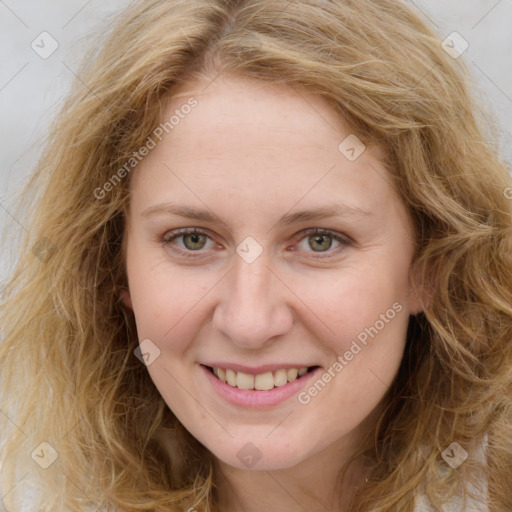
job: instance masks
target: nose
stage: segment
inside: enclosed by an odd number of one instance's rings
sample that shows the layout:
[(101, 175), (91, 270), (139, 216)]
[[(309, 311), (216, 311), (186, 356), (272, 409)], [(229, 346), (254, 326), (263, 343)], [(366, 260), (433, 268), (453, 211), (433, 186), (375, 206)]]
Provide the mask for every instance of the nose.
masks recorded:
[(264, 253), (252, 263), (248, 263), (239, 256), (235, 256), (234, 267), (223, 281), (220, 298), (215, 309), (213, 319), (213, 328), (228, 338), (234, 344), (242, 348), (255, 349), (264, 347), (272, 343), (277, 337), (286, 333), (291, 329), (294, 319), (290, 301), (292, 293), (270, 268), (268, 259), (264, 257)]

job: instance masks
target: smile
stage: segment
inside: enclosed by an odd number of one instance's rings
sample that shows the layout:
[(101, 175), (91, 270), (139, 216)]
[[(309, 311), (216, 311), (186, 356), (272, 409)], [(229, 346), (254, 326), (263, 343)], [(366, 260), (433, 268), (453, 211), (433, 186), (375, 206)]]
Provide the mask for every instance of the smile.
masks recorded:
[(251, 374), (240, 371), (236, 371), (229, 368), (226, 369), (218, 367), (207, 367), (216, 377), (224, 383), (234, 388), (245, 390), (269, 391), (275, 387), (280, 387), (299, 379), (309, 372), (317, 368), (316, 366), (308, 367), (280, 369), (257, 374)]

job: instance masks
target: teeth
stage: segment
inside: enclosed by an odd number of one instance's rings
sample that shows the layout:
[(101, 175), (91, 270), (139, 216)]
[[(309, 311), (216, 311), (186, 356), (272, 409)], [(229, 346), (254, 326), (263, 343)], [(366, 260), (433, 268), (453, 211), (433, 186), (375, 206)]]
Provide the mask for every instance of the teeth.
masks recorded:
[(236, 387), (236, 372), (232, 371), (234, 370), (227, 369), (226, 372), (226, 380), (229, 385), (233, 387)]
[(240, 389), (245, 389), (247, 390), (254, 389), (254, 383), (255, 379), (254, 375), (247, 374), (242, 372), (237, 372), (236, 375), (236, 386)]
[(242, 372), (236, 372), (230, 369), (217, 368), (213, 368), (213, 373), (222, 381), (233, 387), (246, 390), (270, 390), (277, 386), (278, 387), (294, 381), (298, 378), (306, 374), (308, 369), (306, 366), (301, 368), (281, 369), (274, 372), (268, 372), (256, 375), (249, 374)]
[(298, 374), (298, 370), (296, 369), (288, 369), (287, 372), (287, 378), (289, 382), (292, 382), (297, 379)]
[(268, 373), (260, 374), (256, 375), (254, 379), (254, 388), (257, 390), (269, 390), (273, 388), (275, 384), (274, 381), (274, 377), (272, 372), (266, 372)]
[(287, 375), (287, 370), (283, 369), (279, 369), (281, 370), (276, 371), (274, 375), (274, 385), (277, 386), (282, 386), (288, 383)]

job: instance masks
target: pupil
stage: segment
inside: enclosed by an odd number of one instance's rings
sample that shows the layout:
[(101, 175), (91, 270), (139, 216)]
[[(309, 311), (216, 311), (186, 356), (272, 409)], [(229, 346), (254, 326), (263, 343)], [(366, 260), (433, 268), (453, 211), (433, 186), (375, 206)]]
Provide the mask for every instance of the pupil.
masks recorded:
[[(201, 240), (201, 238), (204, 238), (204, 235), (198, 234), (189, 234), (184, 236), (184, 242), (188, 249), (198, 249), (202, 247)], [(192, 247), (188, 246), (191, 244), (187, 244), (187, 240), (191, 241)], [(201, 245), (198, 247), (195, 245), (197, 244)]]
[[(317, 243), (321, 245), (322, 240), (324, 241), (328, 239), (329, 239), (329, 235), (315, 235), (312, 237), (315, 245)], [(329, 249), (331, 244), (332, 243), (328, 242), (326, 247), (324, 243), (324, 245), (323, 249)]]

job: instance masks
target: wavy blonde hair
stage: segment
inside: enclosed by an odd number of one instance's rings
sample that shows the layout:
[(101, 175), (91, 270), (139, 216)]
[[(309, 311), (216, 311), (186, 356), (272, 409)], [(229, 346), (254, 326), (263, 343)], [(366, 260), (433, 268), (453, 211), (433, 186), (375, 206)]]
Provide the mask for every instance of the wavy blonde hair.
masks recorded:
[[(304, 89), (325, 98), (364, 143), (380, 145), (386, 152), (386, 164), (417, 231), (414, 271), (429, 296), (420, 315), (411, 318), (403, 361), (384, 403), (375, 431), (354, 457), (363, 457), (371, 469), (368, 481), (361, 482), (350, 510), (411, 511), (417, 491), (422, 491), (437, 511), (451, 495), (466, 499), (488, 491), (488, 505), (492, 511), (512, 510), (512, 285), (511, 202), (503, 194), (511, 184), (507, 165), (499, 155), (497, 130), (469, 89), (469, 73), (461, 59), (455, 61), (442, 49), (440, 39), (413, 10), (398, 0), (146, 0), (133, 3), (113, 21), (111, 30), (88, 55), (69, 96), (52, 127), (46, 147), (14, 215), (26, 227), (14, 272), (4, 287), (1, 314), (3, 340), (0, 344), (2, 435), (9, 434), (2, 452), (2, 492), (6, 505), (16, 498), (19, 480), (29, 472), (41, 488), (36, 510), (82, 511), (85, 504), (134, 511), (218, 510), (212, 455), (184, 429), (155, 388), (146, 369), (133, 354), (138, 343), (133, 314), (120, 302), (120, 290), (127, 285), (122, 247), (125, 214), (129, 199), (129, 178), (124, 179), (100, 200), (93, 194), (139, 149), (162, 119), (162, 105), (178, 84), (194, 76), (230, 72), (264, 81)], [(30, 456), (43, 440), (55, 449), (59, 458), (47, 469), (39, 469)], [(440, 455), (454, 441), (471, 455), (453, 471)], [(486, 460), (474, 457), (475, 447), (487, 439)]]

